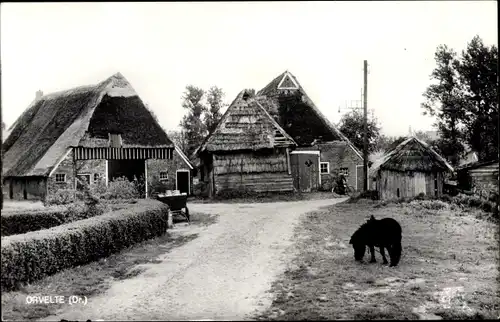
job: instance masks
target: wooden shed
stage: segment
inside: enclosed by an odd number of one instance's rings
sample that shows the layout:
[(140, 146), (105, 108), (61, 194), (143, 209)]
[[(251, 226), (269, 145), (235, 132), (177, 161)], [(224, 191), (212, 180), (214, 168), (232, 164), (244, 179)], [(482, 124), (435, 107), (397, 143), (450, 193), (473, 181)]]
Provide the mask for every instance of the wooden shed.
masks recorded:
[(487, 196), (493, 193), (498, 194), (499, 184), (499, 160), (492, 160), (494, 161), (478, 162), (457, 168), (457, 173), (458, 185), (460, 189), (467, 190), (483, 196)]
[(200, 180), (205, 182), (208, 186), (208, 195), (211, 197), (225, 190), (241, 190), (261, 192), (293, 191), (293, 182), (290, 161), (290, 148), (296, 146), (295, 142), (278, 124), (269, 114), (262, 105), (262, 99), (256, 100), (244, 89), (228, 108), (213, 132), (209, 134), (202, 144), (195, 152), (200, 161)]
[(437, 153), (428, 145), (415, 137), (410, 137), (404, 141), (373, 164), (369, 171), (369, 175), (374, 187), (378, 191), (379, 199), (388, 199), (417, 196), (421, 193), (431, 196), (441, 196), (443, 192), (445, 173), (454, 171), (450, 164), (441, 156)]

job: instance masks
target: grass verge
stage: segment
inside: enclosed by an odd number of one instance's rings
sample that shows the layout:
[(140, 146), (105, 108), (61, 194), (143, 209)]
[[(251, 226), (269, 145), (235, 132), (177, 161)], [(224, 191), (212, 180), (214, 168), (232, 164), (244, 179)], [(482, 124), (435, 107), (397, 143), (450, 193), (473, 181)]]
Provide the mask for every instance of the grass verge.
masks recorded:
[(192, 197), (189, 199), (189, 203), (263, 203), (272, 202), (295, 201), (317, 200), (322, 199), (341, 198), (346, 196), (341, 196), (331, 192), (313, 192), (309, 193), (266, 193), (258, 194), (246, 197), (225, 198), (221, 197), (216, 197), (212, 199), (208, 198), (196, 197)]
[[(437, 209), (428, 209), (417, 203), (378, 206), (377, 202), (368, 201), (357, 203), (342, 203), (325, 210), (306, 214), (296, 232), (296, 243), (290, 251), (294, 251), (296, 256), (281, 278), (274, 283), (271, 289), (274, 297), (271, 307), (256, 318), (260, 320), (343, 319), (442, 319), (497, 319), (500, 314), (498, 224), (477, 218), (475, 211), (464, 213), (459, 207), (447, 206)], [(378, 219), (391, 217), (399, 221), (403, 230), (403, 253), (400, 265), (393, 269), (383, 265), (380, 254), (376, 253), (377, 263), (368, 264), (368, 253), (362, 263), (355, 262), (352, 249), (348, 243), (351, 235), (372, 214)]]
[[(26, 304), (27, 296), (65, 296), (78, 295), (90, 297), (97, 294), (105, 292), (113, 282), (133, 277), (142, 273), (141, 269), (137, 268), (137, 265), (148, 263), (160, 263), (157, 257), (196, 238), (198, 234), (189, 234), (172, 237), (168, 232), (163, 236), (137, 244), (118, 253), (89, 264), (65, 270), (42, 279), (32, 284), (23, 287), (17, 291), (3, 292), (1, 296), (2, 300), (2, 320), (15, 320), (19, 321), (38, 320), (57, 313), (59, 309), (65, 308), (67, 304)], [(217, 216), (207, 215), (194, 212), (191, 216), (191, 225), (209, 225), (217, 221)]]

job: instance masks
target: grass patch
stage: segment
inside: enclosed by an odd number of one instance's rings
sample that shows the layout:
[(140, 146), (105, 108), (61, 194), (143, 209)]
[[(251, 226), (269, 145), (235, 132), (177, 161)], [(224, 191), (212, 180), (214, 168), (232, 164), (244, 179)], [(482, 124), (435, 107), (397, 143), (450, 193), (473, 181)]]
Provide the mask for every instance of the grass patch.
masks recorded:
[(321, 199), (342, 198), (347, 196), (341, 196), (331, 192), (323, 192), (301, 193), (295, 193), (291, 192), (289, 193), (264, 193), (254, 194), (244, 197), (236, 197), (226, 198), (222, 196), (217, 196), (212, 199), (208, 198), (198, 197), (193, 197), (189, 198), (188, 202), (191, 203), (264, 203), (273, 202), (296, 201), (317, 200)]
[[(421, 317), (415, 309), (427, 305), (427, 313), (446, 318), (482, 318), (496, 319), (500, 315), (499, 270), (498, 225), (490, 221), (482, 220), (471, 212), (463, 213), (460, 207), (447, 206), (440, 203), (393, 203), (382, 206), (371, 200), (354, 203), (342, 203), (304, 216), (296, 231), (296, 244), (290, 248), (296, 255), (289, 268), (272, 286), (274, 300), (271, 307), (256, 318), (262, 320), (335, 319), (417, 319)], [(401, 224), (403, 232), (403, 250), (400, 264), (394, 268), (383, 265), (380, 253), (376, 254), (377, 263), (369, 264), (369, 253), (365, 254), (364, 263), (354, 261), (353, 251), (349, 241), (351, 235), (372, 214), (378, 219), (391, 216)], [(460, 300), (452, 300), (448, 308), (443, 289), (461, 287)], [(468, 310), (462, 310), (463, 305), (467, 306)]]
[[(90, 297), (105, 292), (113, 282), (135, 277), (143, 272), (143, 268), (136, 266), (141, 264), (154, 263), (161, 263), (158, 257), (196, 238), (197, 234), (180, 235), (173, 238), (168, 232), (164, 235), (138, 244), (113, 255), (85, 265), (68, 269), (42, 279), (32, 284), (27, 285), (16, 291), (2, 292), (2, 306), (3, 320), (38, 320), (57, 313), (58, 310), (68, 305), (66, 304), (26, 304), (26, 297), (39, 295), (64, 296), (78, 295)], [(216, 216), (207, 215), (199, 213), (192, 213), (192, 225), (208, 225), (216, 221)]]

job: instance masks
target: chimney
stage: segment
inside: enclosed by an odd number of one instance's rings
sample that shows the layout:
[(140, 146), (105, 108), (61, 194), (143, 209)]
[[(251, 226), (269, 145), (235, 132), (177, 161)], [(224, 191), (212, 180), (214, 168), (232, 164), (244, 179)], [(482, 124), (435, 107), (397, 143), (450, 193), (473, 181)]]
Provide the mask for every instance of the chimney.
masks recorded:
[(36, 93), (36, 95), (35, 100), (39, 100), (43, 95), (43, 92), (40, 90), (39, 89)]

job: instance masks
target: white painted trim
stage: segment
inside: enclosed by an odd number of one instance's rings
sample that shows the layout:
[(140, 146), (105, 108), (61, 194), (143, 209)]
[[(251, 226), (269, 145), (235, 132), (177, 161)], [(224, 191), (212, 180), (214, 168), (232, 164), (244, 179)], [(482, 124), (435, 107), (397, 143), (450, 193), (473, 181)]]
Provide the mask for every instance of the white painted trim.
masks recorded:
[(106, 158), (105, 163), (105, 183), (107, 187), (108, 185), (108, 179), (109, 181), (108, 174), (108, 161)]
[(321, 186), (322, 181), (321, 180), (321, 164), (320, 155), (318, 155), (318, 168), (319, 166), (318, 170), (319, 184), (318, 188), (322, 187)]
[(177, 170), (176, 171), (176, 189), (174, 190), (179, 190), (178, 187), (177, 173), (180, 172), (187, 172), (188, 174), (188, 195), (190, 195), (191, 189), (190, 183), (191, 177), (190, 170), (184, 169), (179, 169)]
[[(356, 165), (356, 190), (360, 190), (358, 188), (358, 167), (363, 167), (363, 165)], [(370, 188), (370, 183), (368, 180), (368, 188)], [(367, 189), (370, 190), (372, 189)]]
[[(327, 161), (320, 161), (319, 164), (320, 168), (319, 171), (320, 169), (320, 174), (330, 174), (330, 169), (329, 162)], [(322, 163), (326, 163), (327, 165), (327, 172), (325, 173), (321, 173), (321, 165)]]
[(179, 155), (188, 166), (192, 171), (194, 169), (187, 157), (177, 145), (173, 145), (175, 146), (175, 149)]
[(148, 179), (147, 170), (147, 160), (148, 159), (144, 160), (145, 164), (145, 199), (148, 199), (148, 182), (147, 177)]
[(49, 177), (53, 176), (52, 175), (58, 167), (63, 160), (67, 157), (72, 150), (72, 148), (69, 148), (65, 154), (59, 159), (54, 167), (50, 172), (48, 176)]
[(291, 175), (291, 168), (290, 153), (290, 149), (288, 148), (286, 148), (286, 156), (287, 160), (288, 174)]
[(292, 154), (307, 154), (320, 155), (320, 151), (313, 151), (315, 150), (307, 151), (302, 150), (298, 151), (293, 151), (289, 153)]
[[(297, 83), (289, 72), (287, 70), (284, 75), (277, 87), (277, 89), (299, 89), (299, 87)], [(295, 87), (281, 87), (284, 81), (287, 76), (290, 78), (293, 83), (294, 83)]]

